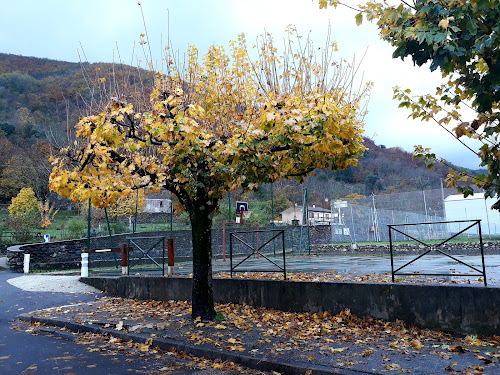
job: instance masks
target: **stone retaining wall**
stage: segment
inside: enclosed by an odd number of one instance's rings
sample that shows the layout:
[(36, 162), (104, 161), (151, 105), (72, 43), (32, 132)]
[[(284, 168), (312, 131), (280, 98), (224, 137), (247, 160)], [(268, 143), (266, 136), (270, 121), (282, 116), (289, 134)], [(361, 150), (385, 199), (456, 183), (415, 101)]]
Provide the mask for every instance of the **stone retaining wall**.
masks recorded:
[(81, 256), (82, 250), (85, 245), (85, 240), (80, 240), (63, 241), (46, 243), (11, 246), (7, 250), (7, 264), (12, 271), (17, 272), (23, 272), (24, 254), (30, 254), (30, 269), (37, 270), (44, 270), (61, 269), (76, 268), (80, 266)]
[[(500, 288), (454, 285), (420, 285), (404, 284), (321, 282), (301, 282), (265, 280), (213, 279), (214, 301), (221, 303), (236, 303), (296, 312), (313, 312), (326, 311), (336, 314), (348, 308), (356, 316), (365, 316), (392, 321), (401, 320), (411, 325), (416, 325), (422, 328), (437, 329), (460, 334), (496, 335), (500, 329)], [(163, 300), (191, 300), (192, 279), (176, 277), (129, 277), (106, 278), (100, 277), (81, 278), (81, 281), (113, 295), (128, 298)]]
[[(344, 252), (346, 253), (351, 252), (385, 254), (390, 254), (390, 248), (389, 244), (373, 244), (367, 245), (361, 244), (357, 244), (354, 250), (351, 245), (311, 244), (311, 251), (317, 254), (321, 253)], [(447, 243), (441, 246), (433, 248), (443, 251), (455, 254), (472, 255), (476, 255), (480, 254), (480, 245), (479, 240), (474, 242)], [(396, 254), (422, 252), (430, 248), (423, 245), (418, 245), (414, 244), (393, 244), (393, 252)], [(496, 254), (500, 253), (500, 242), (484, 242), (483, 246), (485, 254)]]

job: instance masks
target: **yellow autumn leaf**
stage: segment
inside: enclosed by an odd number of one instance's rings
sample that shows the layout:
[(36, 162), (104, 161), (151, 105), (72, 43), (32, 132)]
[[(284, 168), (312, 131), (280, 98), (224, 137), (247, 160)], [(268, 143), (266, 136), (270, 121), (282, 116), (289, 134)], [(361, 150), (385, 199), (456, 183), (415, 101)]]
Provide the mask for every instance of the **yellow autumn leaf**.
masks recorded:
[(388, 364), (384, 367), (388, 370), (394, 370), (394, 371), (402, 369), (400, 365), (395, 363), (390, 363), (392, 364)]
[(344, 351), (348, 349), (348, 347), (345, 347), (341, 348), (330, 348), (330, 351), (333, 353), (339, 353)]
[(410, 345), (414, 348), (418, 350), (422, 348), (423, 346), (419, 339), (415, 339), (410, 341)]
[(442, 19), (439, 23), (438, 26), (444, 29), (447, 29), (449, 26), (449, 20), (448, 18), (444, 18), (446, 19)]

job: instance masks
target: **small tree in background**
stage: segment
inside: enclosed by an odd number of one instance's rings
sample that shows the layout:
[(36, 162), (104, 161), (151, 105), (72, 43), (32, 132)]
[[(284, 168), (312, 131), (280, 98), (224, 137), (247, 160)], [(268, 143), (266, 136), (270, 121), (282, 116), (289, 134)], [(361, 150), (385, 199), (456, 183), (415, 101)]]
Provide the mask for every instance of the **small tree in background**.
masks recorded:
[(129, 217), (129, 225), (132, 219), (136, 212), (140, 214), (146, 205), (145, 194), (142, 189), (136, 193), (132, 194), (125, 198), (119, 199), (117, 203), (108, 207), (108, 213), (111, 218), (125, 217)]
[(41, 218), (40, 227), (44, 229), (48, 229), (50, 227), (55, 216), (58, 212), (46, 199), (45, 202), (38, 202), (38, 208), (40, 215)]
[(15, 233), (14, 235), (17, 241), (25, 241), (31, 238), (29, 231), (34, 228), (35, 228), (39, 221), (38, 201), (32, 188), (23, 188), (16, 197), (12, 198), (11, 203), (8, 208), (9, 210), (9, 225), (14, 229)]

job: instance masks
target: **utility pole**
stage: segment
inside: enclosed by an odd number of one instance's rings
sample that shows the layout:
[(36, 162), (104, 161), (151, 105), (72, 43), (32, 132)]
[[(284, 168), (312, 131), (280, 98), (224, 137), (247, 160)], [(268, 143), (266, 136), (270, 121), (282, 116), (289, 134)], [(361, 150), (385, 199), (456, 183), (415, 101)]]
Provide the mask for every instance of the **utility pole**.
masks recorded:
[(231, 222), (231, 193), (229, 190), (228, 195), (228, 222)]

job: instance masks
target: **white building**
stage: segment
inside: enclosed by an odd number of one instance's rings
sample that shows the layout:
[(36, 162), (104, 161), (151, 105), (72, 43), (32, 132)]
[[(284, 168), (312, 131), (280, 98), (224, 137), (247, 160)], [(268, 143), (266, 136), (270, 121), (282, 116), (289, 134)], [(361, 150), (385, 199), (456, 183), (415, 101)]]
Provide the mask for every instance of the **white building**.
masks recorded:
[[(481, 229), (483, 235), (489, 235), (500, 234), (500, 212), (496, 210), (492, 210), (491, 207), (496, 201), (497, 199), (487, 198), (485, 200), (484, 193), (476, 193), (472, 196), (465, 198), (461, 195), (449, 195), (444, 201), (445, 213), (447, 221), (466, 220), (481, 220)], [(457, 231), (458, 226), (452, 227), (450, 225), (450, 231)], [(460, 229), (464, 228), (464, 224), (462, 224)], [(478, 231), (474, 228), (474, 232)]]
[(145, 198), (145, 206), (142, 212), (149, 213), (171, 213), (171, 199), (165, 197), (170, 195), (160, 193), (148, 194)]
[[(319, 207), (313, 206), (308, 206), (309, 218), (309, 225), (330, 225), (332, 222), (334, 217), (338, 217), (336, 213), (332, 213), (330, 210)], [(281, 213), (282, 218), (282, 222), (286, 224), (291, 224), (302, 225), (303, 211), (302, 212), (303, 206), (295, 206), (287, 209)]]

